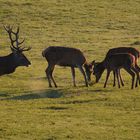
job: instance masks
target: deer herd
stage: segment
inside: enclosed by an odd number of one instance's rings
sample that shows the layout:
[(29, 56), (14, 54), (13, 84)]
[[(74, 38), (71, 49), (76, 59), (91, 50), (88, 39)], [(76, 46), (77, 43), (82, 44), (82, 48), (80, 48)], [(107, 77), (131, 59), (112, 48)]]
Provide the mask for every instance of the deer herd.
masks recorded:
[[(123, 79), (121, 75), (120, 69), (122, 69), (122, 68), (128, 72), (132, 78), (131, 90), (132, 89), (140, 84), (140, 75), (139, 77), (140, 68), (137, 63), (140, 56), (140, 52), (136, 49), (132, 47), (121, 47), (110, 49), (107, 53), (103, 61), (99, 62), (95, 62), (95, 60), (90, 63), (88, 63), (84, 55), (79, 49), (57, 46), (51, 46), (42, 51), (42, 56), (47, 60), (48, 64), (48, 66), (45, 72), (46, 72), (47, 80), (48, 78), (49, 87), (52, 87), (51, 81), (54, 85), (56, 88), (57, 86), (53, 76), (53, 71), (56, 65), (70, 67), (71, 69), (73, 81), (73, 86), (75, 87), (76, 86), (75, 77), (75, 68), (79, 69), (83, 76), (85, 81), (85, 86), (86, 84), (87, 88), (91, 80), (91, 74), (95, 75), (96, 83), (98, 83), (105, 69), (107, 70), (106, 79), (104, 84), (104, 88), (106, 87), (108, 79), (112, 70), (114, 78), (113, 86), (117, 85), (116, 84), (116, 80), (117, 78), (118, 86), (119, 88), (124, 85)], [(6, 56), (0, 57), (0, 75), (3, 75), (13, 73), (16, 69), (17, 67), (22, 66), (27, 66), (27, 67), (32, 64), (30, 62), (23, 53), (24, 51), (28, 51), (32, 48), (31, 47), (25, 48), (27, 47), (21, 47), (22, 43), (26, 40), (19, 41), (19, 26), (16, 31), (17, 32), (14, 32), (12, 27), (10, 26), (4, 26), (4, 28), (8, 34), (10, 41), (11, 45), (10, 46), (12, 52), (10, 54)]]

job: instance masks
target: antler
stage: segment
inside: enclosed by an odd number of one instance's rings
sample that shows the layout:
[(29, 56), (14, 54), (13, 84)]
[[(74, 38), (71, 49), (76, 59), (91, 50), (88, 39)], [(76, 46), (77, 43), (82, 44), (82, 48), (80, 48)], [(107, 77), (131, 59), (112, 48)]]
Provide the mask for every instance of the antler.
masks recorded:
[(21, 45), (25, 40), (24, 38), (20, 43), (18, 39), (19, 39), (19, 27), (17, 27), (17, 31), (16, 32), (10, 31), (15, 35), (16, 39), (16, 47), (19, 48), (20, 48), (19, 45)]
[(12, 38), (12, 34), (11, 36), (12, 31), (12, 27), (8, 26), (4, 26), (4, 28), (7, 32), (9, 36), (11, 43), (12, 47), (11, 45), (11, 49), (13, 47), (14, 49), (18, 49), (14, 46), (14, 43), (16, 40), (17, 39), (13, 40)]
[[(16, 32), (12, 31), (13, 27), (9, 26), (4, 26), (4, 28), (7, 32), (9, 36), (11, 43), (11, 49), (15, 49), (14, 50), (22, 52), (23, 51), (27, 51), (31, 49), (31, 47), (30, 47), (26, 49), (24, 48), (26, 47), (22, 48), (20, 46), (25, 40), (24, 38), (20, 43), (19, 40), (19, 27), (17, 27), (17, 31)], [(13, 33), (15, 36), (15, 40), (13, 40), (12, 35)], [(13, 44), (16, 43), (16, 46)]]
[(25, 48), (27, 47), (23, 47), (22, 50), (23, 51), (27, 51), (31, 50), (31, 47)]

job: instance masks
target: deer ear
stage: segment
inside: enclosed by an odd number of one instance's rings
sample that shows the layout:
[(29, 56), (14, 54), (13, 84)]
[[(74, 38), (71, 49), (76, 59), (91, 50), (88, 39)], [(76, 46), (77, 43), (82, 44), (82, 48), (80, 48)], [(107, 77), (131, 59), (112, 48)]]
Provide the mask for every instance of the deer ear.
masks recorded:
[(95, 60), (94, 60), (89, 64), (94, 65), (95, 64)]

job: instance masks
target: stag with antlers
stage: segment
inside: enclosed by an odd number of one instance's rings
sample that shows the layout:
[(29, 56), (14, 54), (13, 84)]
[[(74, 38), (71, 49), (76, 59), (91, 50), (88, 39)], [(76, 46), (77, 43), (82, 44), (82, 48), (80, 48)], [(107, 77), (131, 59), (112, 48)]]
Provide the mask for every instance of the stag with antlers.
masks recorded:
[(10, 26), (4, 26), (4, 28), (7, 32), (8, 33), (11, 44), (10, 48), (11, 48), (12, 53), (8, 54), (10, 55), (0, 57), (0, 75), (9, 74), (14, 72), (15, 71), (17, 67), (22, 66), (27, 66), (27, 67), (31, 64), (30, 62), (23, 53), (23, 51), (28, 51), (32, 48), (31, 47), (27, 48), (26, 47), (22, 47), (20, 46), (25, 40), (24, 38), (20, 43), (19, 38), (19, 27), (18, 27), (16, 32), (14, 32), (12, 27)]

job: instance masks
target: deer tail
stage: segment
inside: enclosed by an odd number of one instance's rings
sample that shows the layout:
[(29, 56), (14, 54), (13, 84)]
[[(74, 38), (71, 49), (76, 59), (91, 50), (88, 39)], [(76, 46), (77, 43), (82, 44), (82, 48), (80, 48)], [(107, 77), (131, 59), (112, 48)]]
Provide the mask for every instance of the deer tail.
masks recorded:
[(42, 56), (45, 57), (44, 51), (42, 51)]

